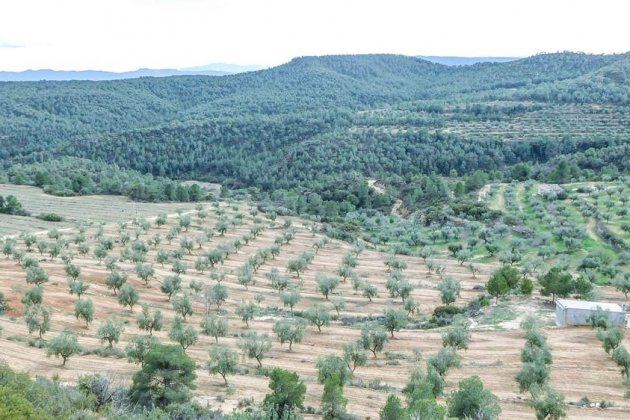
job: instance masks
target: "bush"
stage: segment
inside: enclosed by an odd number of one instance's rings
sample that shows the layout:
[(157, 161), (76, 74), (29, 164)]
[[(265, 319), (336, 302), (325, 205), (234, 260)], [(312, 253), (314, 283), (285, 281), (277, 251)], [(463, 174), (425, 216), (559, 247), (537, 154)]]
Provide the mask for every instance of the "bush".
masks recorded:
[(450, 325), (452, 321), (454, 316), (460, 314), (464, 313), (464, 310), (460, 308), (453, 305), (448, 305), (444, 306), (439, 306), (434, 309), (432, 317), (430, 322), (438, 326)]
[(66, 219), (62, 216), (54, 213), (43, 213), (38, 215), (37, 214), (36, 218), (44, 221), (53, 222), (62, 222)]

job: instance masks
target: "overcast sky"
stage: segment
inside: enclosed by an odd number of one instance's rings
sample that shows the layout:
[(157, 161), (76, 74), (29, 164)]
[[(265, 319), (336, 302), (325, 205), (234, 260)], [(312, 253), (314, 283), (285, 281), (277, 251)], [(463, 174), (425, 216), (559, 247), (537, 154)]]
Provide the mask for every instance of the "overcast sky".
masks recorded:
[(2, 0), (0, 4), (0, 70), (11, 71), (46, 68), (69, 70), (97, 69), (119, 71), (141, 68), (180, 68), (218, 62), (244, 64), (277, 65), (297, 56), (348, 53), (393, 53), (409, 55), (496, 56), (525, 56), (537, 53), (569, 50), (596, 53), (626, 52), (630, 50), (630, 1), (622, 0), (367, 0)]

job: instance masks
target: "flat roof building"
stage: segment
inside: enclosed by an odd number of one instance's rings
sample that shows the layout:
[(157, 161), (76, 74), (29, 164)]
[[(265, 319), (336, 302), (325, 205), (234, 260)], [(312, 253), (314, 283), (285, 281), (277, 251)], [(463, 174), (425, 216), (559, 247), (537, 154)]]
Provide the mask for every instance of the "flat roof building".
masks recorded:
[(626, 322), (626, 312), (625, 305), (621, 305), (614, 303), (597, 302), (574, 300), (558, 299), (556, 302), (556, 324), (560, 326), (575, 325), (586, 325), (590, 324), (592, 315), (598, 310), (602, 310), (608, 312), (608, 323), (612, 325), (621, 325), (625, 326)]

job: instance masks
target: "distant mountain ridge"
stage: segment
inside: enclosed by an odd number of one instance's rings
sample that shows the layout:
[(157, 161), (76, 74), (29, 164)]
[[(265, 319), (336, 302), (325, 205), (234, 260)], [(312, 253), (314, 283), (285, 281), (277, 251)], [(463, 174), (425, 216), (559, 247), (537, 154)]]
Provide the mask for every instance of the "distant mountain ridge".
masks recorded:
[(29, 70), (18, 72), (12, 72), (0, 71), (0, 82), (16, 81), (21, 82), (44, 81), (101, 81), (130, 79), (146, 77), (196, 76), (194, 75), (213, 76), (222, 76), (263, 69), (265, 67), (254, 65), (236, 65), (220, 63), (215, 63), (204, 66), (179, 69), (152, 69), (144, 68), (132, 71), (124, 72), (113, 72), (97, 70), (74, 71), (56, 70), (49, 69)]
[(484, 57), (470, 57), (448, 56), (417, 56), (417, 57), (431, 62), (448, 66), (471, 65), (479, 63), (501, 63), (519, 60), (524, 57), (494, 57), (490, 56)]

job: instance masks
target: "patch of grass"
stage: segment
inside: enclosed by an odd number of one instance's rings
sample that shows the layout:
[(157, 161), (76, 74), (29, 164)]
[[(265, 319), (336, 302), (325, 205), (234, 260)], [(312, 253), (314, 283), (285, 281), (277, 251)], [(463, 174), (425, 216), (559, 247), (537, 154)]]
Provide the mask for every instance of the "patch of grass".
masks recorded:
[(114, 347), (110, 348), (106, 347), (99, 348), (87, 349), (82, 349), (81, 355), (97, 355), (101, 357), (113, 357), (121, 359), (126, 357), (125, 352), (121, 350)]
[(494, 325), (498, 324), (502, 322), (509, 321), (513, 320), (517, 318), (517, 315), (511, 308), (498, 306), (485, 315), (483, 317), (480, 321), (480, 324), (487, 325)]
[(404, 353), (398, 352), (385, 352), (384, 354), (386, 359), (389, 360), (407, 360), (409, 357), (409, 355)]
[(354, 386), (359, 388), (363, 388), (375, 390), (388, 392), (389, 393), (398, 391), (397, 388), (381, 382), (379, 378), (368, 382), (364, 381), (358, 378), (350, 381), (349, 385)]

